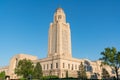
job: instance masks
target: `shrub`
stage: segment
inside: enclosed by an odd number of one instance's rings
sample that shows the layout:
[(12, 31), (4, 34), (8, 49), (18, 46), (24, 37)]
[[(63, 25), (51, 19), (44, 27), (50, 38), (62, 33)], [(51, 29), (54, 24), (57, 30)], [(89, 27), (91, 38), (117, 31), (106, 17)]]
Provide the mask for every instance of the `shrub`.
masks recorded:
[(43, 75), (42, 80), (47, 80), (51, 78), (54, 79), (52, 78), (58, 79), (59, 77), (55, 75), (51, 75), (53, 76), (44, 76)]

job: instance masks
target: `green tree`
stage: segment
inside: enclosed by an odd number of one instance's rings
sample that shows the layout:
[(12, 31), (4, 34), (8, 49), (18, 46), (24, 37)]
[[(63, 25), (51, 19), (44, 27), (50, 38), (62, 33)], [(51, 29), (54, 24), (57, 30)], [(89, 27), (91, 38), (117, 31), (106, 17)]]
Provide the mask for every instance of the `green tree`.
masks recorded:
[(108, 72), (105, 68), (102, 68), (102, 77), (103, 79), (107, 79), (111, 77), (110, 76)]
[(119, 79), (118, 75), (119, 77), (118, 72), (120, 65), (120, 52), (117, 51), (116, 48), (112, 47), (113, 48), (105, 48), (105, 49), (102, 53), (101, 51), (102, 58), (99, 59), (102, 60), (102, 64), (107, 65), (108, 65), (115, 71), (117, 79), (118, 80)]
[(20, 60), (18, 63), (16, 68), (15, 69), (15, 74), (17, 74), (17, 76), (23, 76), (21, 77), (26, 78), (30, 75), (33, 74), (33, 68), (34, 68), (33, 64), (31, 60), (23, 59), (24, 60)]
[(78, 78), (81, 78), (80, 69), (78, 72), (77, 70)]
[(43, 75), (41, 64), (38, 62), (37, 62), (35, 67), (34, 68), (33, 77), (36, 79), (41, 79)]
[(2, 71), (0, 74), (0, 79), (4, 80), (3, 79), (5, 78), (5, 71)]
[[(60, 80), (59, 79), (59, 77), (55, 75), (51, 75), (47, 76), (43, 76), (42, 79), (39, 80)], [(52, 78), (53, 79), (51, 79), (51, 78)]]
[(78, 76), (78, 78), (83, 79), (87, 79), (87, 77), (86, 73), (85, 68), (82, 62), (81, 63), (79, 67)]

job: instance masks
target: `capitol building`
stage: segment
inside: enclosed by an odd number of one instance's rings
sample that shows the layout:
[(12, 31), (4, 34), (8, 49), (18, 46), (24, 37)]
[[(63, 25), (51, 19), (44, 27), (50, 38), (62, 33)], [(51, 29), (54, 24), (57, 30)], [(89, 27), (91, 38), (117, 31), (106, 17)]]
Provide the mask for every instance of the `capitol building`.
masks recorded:
[[(10, 59), (10, 61), (9, 65), (4, 67), (0, 68), (0, 72), (5, 71), (6, 75), (11, 77), (9, 78), (12, 79), (17, 79), (18, 77), (14, 72), (16, 66), (19, 60), (24, 59), (24, 58), (29, 59), (35, 64), (38, 62), (40, 62), (43, 71), (43, 75), (46, 76), (50, 75), (50, 72), (53, 75), (60, 76), (58, 77), (62, 78), (66, 77), (66, 72), (68, 72), (68, 76), (71, 77), (78, 77), (77, 72), (81, 63), (82, 62), (85, 67), (85, 68), (87, 75), (88, 78), (91, 78), (91, 76), (97, 76), (98, 79), (101, 79), (102, 75), (102, 74), (101, 61), (99, 60), (95, 61), (91, 61), (88, 59), (79, 59), (72, 57), (71, 34), (70, 25), (66, 20), (66, 16), (64, 10), (61, 8), (57, 8), (55, 11), (53, 19), (53, 22), (50, 23), (48, 38), (48, 52), (46, 58), (40, 59), (37, 58), (37, 56), (34, 56), (26, 54), (18, 54), (14, 56)], [(112, 69), (108, 66), (103, 65), (105, 66), (102, 66), (103, 67), (108, 71), (111, 76), (116, 76), (114, 75), (116, 74), (112, 73)]]

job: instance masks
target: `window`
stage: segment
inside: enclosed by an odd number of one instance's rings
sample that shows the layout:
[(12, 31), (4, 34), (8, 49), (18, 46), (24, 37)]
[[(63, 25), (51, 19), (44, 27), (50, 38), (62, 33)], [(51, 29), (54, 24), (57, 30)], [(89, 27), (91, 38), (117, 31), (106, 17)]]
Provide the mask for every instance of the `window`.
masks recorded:
[(88, 65), (85, 65), (85, 70), (91, 72), (92, 72), (92, 66)]
[(63, 68), (65, 68), (65, 64), (63, 62)]
[(53, 66), (51, 63), (51, 68), (52, 70)]
[(72, 71), (74, 68), (72, 63), (72, 65)]
[(49, 66), (47, 63), (47, 68), (48, 70)]
[(18, 58), (16, 58), (16, 68), (18, 64)]
[(89, 65), (87, 69), (89, 69), (87, 70), (91, 72), (92, 70), (92, 66)]
[(78, 70), (80, 70), (80, 65), (78, 65)]
[(77, 69), (77, 65), (75, 65), (75, 69)]
[(70, 69), (70, 64), (68, 64), (68, 69)]
[(115, 74), (115, 70), (112, 69), (112, 74)]
[(64, 74), (62, 72), (62, 77), (64, 77)]
[(45, 63), (44, 65), (44, 71), (45, 69)]
[(58, 63), (56, 63), (56, 68), (58, 68)]
[(61, 19), (63, 17), (60, 15), (59, 14), (58, 19)]
[(85, 66), (85, 70), (91, 72), (93, 71), (92, 67), (88, 61), (86, 61), (84, 62)]

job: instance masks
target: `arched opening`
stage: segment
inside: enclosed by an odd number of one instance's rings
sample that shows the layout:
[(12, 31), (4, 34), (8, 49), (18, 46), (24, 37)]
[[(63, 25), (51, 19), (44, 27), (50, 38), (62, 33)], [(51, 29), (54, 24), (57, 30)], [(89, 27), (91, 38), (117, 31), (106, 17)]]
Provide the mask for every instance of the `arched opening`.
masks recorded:
[(93, 70), (93, 69), (89, 62), (88, 61), (84, 61), (84, 66), (86, 71), (88, 72), (92, 72)]
[(10, 76), (8, 75), (6, 75), (5, 78), (5, 80), (10, 80)]

